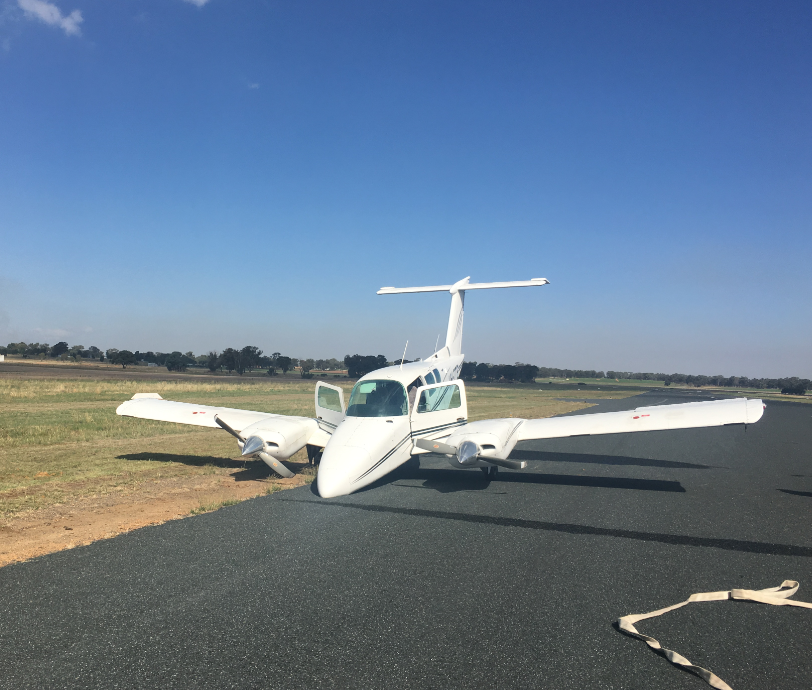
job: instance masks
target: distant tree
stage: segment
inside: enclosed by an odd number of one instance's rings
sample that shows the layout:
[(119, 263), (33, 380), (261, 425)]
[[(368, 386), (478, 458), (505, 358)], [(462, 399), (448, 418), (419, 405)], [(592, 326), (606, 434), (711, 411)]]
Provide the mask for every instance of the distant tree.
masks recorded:
[(478, 363), (475, 369), (476, 377), (476, 381), (487, 381), (491, 379), (490, 371), (490, 367), (485, 363)]
[(47, 343), (39, 344), (41, 343), (31, 343), (27, 345), (21, 342), (20, 346), (26, 345), (22, 350), (22, 354), (24, 358), (42, 356), (46, 355), (51, 350)]
[(263, 351), (255, 346), (245, 346), (240, 352), (241, 357), (242, 373), (247, 370), (260, 366), (260, 361), (262, 358)]
[(81, 358), (83, 349), (84, 351), (84, 346), (80, 345), (75, 345), (70, 348), (68, 352), (68, 356), (77, 361)]
[(785, 384), (781, 390), (781, 394), (794, 395), (805, 395), (808, 388), (808, 383), (795, 377), (785, 380)]
[(210, 351), (207, 356), (207, 362), (206, 364), (209, 370), (213, 373), (217, 371), (221, 366), (219, 354), (215, 351)]
[(175, 351), (168, 355), (165, 361), (165, 365), (168, 370), (180, 372), (185, 371), (187, 367), (187, 360), (188, 358), (178, 351)]
[(134, 353), (128, 350), (116, 350), (114, 354), (109, 357), (111, 363), (115, 365), (121, 365), (123, 369), (128, 365), (135, 365), (137, 360), (136, 359)]
[(56, 358), (68, 352), (69, 348), (67, 342), (61, 341), (52, 347), (50, 353), (52, 357)]
[(280, 355), (275, 358), (276, 367), (280, 369), (285, 373), (291, 369), (293, 365), (292, 360), (290, 357)]
[(6, 354), (17, 355), (24, 355), (26, 350), (28, 346), (24, 341), (19, 343), (9, 343), (6, 349)]
[(464, 380), (472, 380), (476, 374), (476, 370), (477, 362), (464, 362), (461, 367), (460, 378)]
[(311, 370), (315, 368), (316, 364), (314, 359), (300, 359), (299, 364), (302, 378), (312, 378)]
[(358, 378), (368, 373), (377, 369), (386, 367), (388, 363), (384, 355), (380, 355), (374, 356), (370, 355), (366, 356), (356, 354), (354, 355), (346, 355), (344, 359), (344, 363), (348, 370), (348, 375), (353, 378)]
[(517, 363), (515, 367), (517, 379), (518, 380), (524, 383), (530, 383), (534, 382), (538, 374), (539, 368), (534, 365)]
[(220, 356), (219, 361), (222, 367), (226, 369), (230, 373), (237, 369), (239, 356), (239, 352), (232, 348), (226, 348)]

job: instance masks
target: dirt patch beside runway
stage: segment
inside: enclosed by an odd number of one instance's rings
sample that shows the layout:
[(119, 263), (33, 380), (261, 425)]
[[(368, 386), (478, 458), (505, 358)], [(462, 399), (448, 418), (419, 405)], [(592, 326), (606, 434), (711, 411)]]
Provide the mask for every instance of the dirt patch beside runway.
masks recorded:
[(261, 463), (248, 463), (255, 466), (227, 475), (218, 474), (205, 476), (177, 477), (145, 481), (131, 488), (101, 497), (85, 497), (69, 503), (50, 507), (12, 520), (0, 527), (0, 567), (50, 553), (88, 544), (146, 526), (159, 524), (280, 490), (301, 486), (314, 480), (315, 469), (290, 463), (291, 468), (300, 473), (289, 479), (278, 478), (262, 468)]

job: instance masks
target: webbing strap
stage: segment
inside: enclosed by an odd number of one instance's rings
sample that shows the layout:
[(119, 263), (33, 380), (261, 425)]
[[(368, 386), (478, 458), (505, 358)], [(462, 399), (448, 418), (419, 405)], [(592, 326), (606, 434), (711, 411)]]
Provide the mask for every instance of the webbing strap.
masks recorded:
[(650, 647), (667, 658), (673, 664), (682, 666), (694, 673), (718, 690), (733, 690), (730, 686), (709, 670), (695, 665), (677, 652), (663, 648), (657, 640), (652, 637), (641, 634), (633, 625), (639, 621), (655, 617), (684, 606), (689, 603), (732, 599), (753, 601), (775, 605), (788, 605), (812, 609), (812, 603), (789, 600), (798, 590), (799, 582), (786, 580), (778, 587), (756, 590), (735, 589), (728, 591), (697, 593), (690, 596), (686, 601), (649, 613), (624, 616), (617, 621), (620, 630), (646, 642)]

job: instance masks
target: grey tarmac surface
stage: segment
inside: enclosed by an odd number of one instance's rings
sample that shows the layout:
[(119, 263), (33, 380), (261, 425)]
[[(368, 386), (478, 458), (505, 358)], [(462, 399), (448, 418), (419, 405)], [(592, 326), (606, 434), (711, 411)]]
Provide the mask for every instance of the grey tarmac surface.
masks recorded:
[[(525, 472), (502, 471), (489, 483), (478, 470), (454, 470), (434, 456), (356, 495), (323, 501), (305, 486), (216, 511), (0, 569), (0, 688), (94, 687), (399, 688), (708, 688), (612, 626), (620, 615), (646, 612), (684, 600), (693, 592), (776, 586), (787, 578), (802, 582), (797, 599), (812, 601), (812, 405), (770, 403), (761, 422), (751, 426), (526, 442), (513, 455), (531, 461)], [(719, 675), (736, 689), (812, 687), (812, 610), (729, 601), (695, 604), (639, 625), (639, 629)], [(636, 398), (603, 402), (591, 412), (702, 398), (655, 390)]]

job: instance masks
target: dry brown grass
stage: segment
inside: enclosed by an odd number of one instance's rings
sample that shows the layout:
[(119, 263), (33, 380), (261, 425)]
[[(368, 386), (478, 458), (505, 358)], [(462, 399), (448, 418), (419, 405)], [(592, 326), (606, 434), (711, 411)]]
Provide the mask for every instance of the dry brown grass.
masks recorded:
[[(232, 472), (241, 462), (234, 439), (218, 430), (202, 429), (161, 422), (120, 417), (114, 413), (117, 405), (137, 392), (156, 392), (168, 399), (304, 416), (313, 415), (314, 380), (288, 381), (253, 379), (210, 382), (190, 379), (164, 381), (19, 378), (0, 380), (0, 520), (75, 500), (133, 490), (151, 480)], [(470, 420), (498, 417), (547, 417), (583, 408), (587, 403), (559, 401), (555, 391), (542, 391), (534, 386), (500, 386), (492, 384), (467, 386)], [(601, 391), (566, 391), (567, 396), (597, 396)], [(353, 382), (344, 380), (337, 382), (348, 394)], [(298, 463), (304, 459), (303, 452), (291, 460)]]
[[(109, 536), (138, 527), (222, 507), (233, 502), (312, 482), (316, 473), (302, 450), (287, 463), (297, 475), (289, 480), (280, 479), (259, 461), (244, 462), (232, 437), (220, 431), (116, 416), (116, 406), (137, 392), (157, 392), (167, 399), (303, 416), (313, 415), (315, 380), (243, 379), (202, 380), (193, 376), (162, 380), (115, 378), (50, 378), (39, 375), (28, 378), (16, 374), (0, 379), (0, 530), (5, 545), (0, 550), (0, 565)], [(561, 401), (556, 398), (623, 397), (625, 393), (575, 390), (559, 391), (540, 390), (538, 386), (472, 385), (467, 387), (470, 420), (498, 417), (546, 417), (586, 407), (588, 402)], [(353, 381), (332, 379), (348, 396)]]

